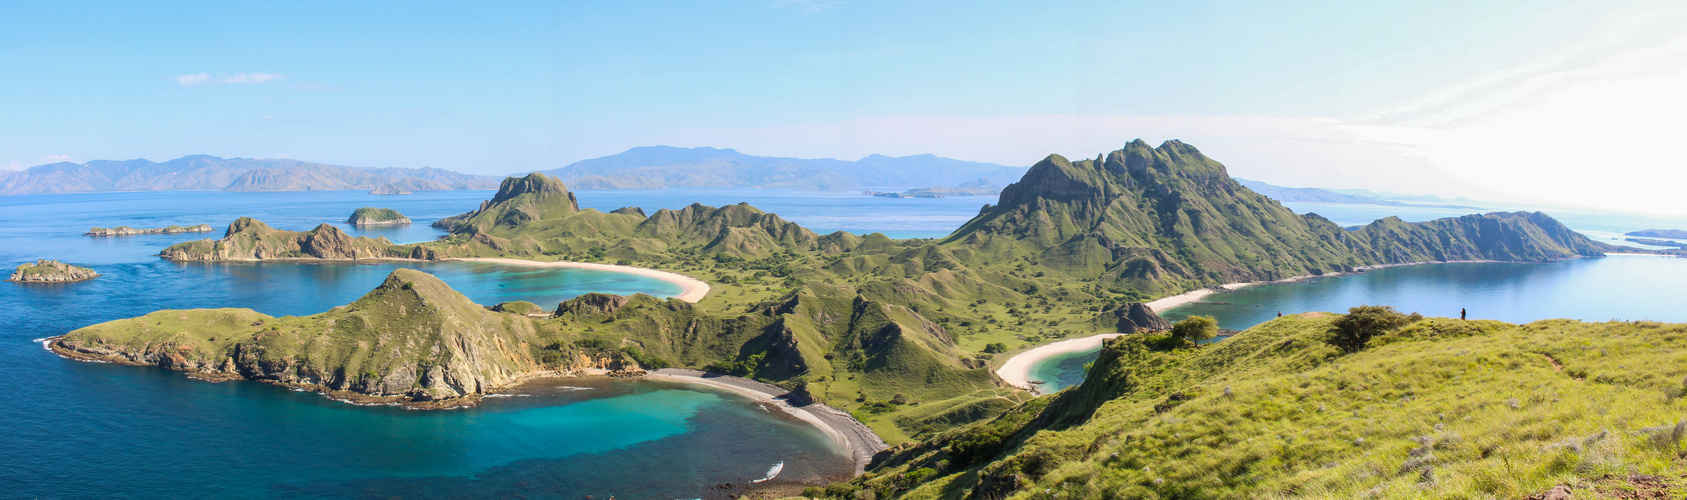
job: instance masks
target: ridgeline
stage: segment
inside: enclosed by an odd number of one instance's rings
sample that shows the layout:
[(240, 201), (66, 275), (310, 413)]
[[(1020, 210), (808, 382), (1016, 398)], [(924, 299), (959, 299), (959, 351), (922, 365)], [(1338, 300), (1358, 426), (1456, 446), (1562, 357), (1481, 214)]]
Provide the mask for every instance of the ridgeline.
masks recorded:
[[(1353, 271), (1366, 266), (1469, 260), (1538, 262), (1600, 255), (1613, 247), (1587, 239), (1542, 213), (1492, 213), (1409, 224), (1393, 217), (1348, 230), (1314, 214), (1300, 215), (1236, 183), (1222, 165), (1177, 140), (1154, 148), (1139, 140), (1118, 151), (1076, 162), (1051, 155), (1003, 190), (1000, 199), (946, 238), (895, 240), (881, 234), (817, 233), (745, 204), (647, 212), (634, 206), (607, 212), (582, 208), (563, 182), (540, 173), (504, 180), (497, 194), (475, 210), (434, 223), (450, 234), (433, 242), (397, 246), (384, 239), (352, 238), (327, 224), (306, 232), (280, 231), (245, 217), (231, 225), (222, 239), (182, 243), (162, 252), (165, 259), (184, 261), (299, 259), (448, 259), (490, 257), (618, 263), (687, 274), (711, 282), (713, 292), (696, 304), (645, 296), (617, 297), (592, 294), (562, 303), (548, 318), (538, 306), (477, 307), (429, 276), (402, 270), (359, 302), (306, 318), (268, 318), (251, 311), (166, 311), (77, 330), (52, 344), (61, 353), (288, 384), (378, 401), (427, 406), (472, 404), (481, 394), (524, 377), (581, 370), (686, 367), (744, 376), (779, 385), (852, 412), (891, 444), (910, 443), (842, 492), (874, 488), (880, 495), (924, 491), (936, 496), (1004, 497), (1042, 482), (1068, 458), (1078, 467), (1092, 455), (1048, 454), (1036, 474), (990, 472), (1024, 449), (1032, 429), (1094, 427), (1115, 436), (1129, 420), (1093, 420), (1114, 400), (1168, 395), (1135, 389), (1136, 380), (1085, 383), (1083, 404), (1039, 398), (1005, 386), (990, 370), (998, 355), (1066, 337), (1166, 327), (1142, 301), (1226, 283)], [(1251, 331), (1197, 353), (1254, 346)], [(1203, 372), (1154, 386), (1195, 385), (1211, 374)], [(1290, 376), (1272, 370), (1315, 366), (1259, 364), (1260, 376)], [(1222, 496), (1251, 496), (1262, 491), (1227, 485)], [(1254, 358), (1233, 356), (1236, 370), (1253, 369)], [(985, 444), (964, 450), (944, 448), (969, 439)], [(460, 352), (442, 346), (466, 341), (480, 347)], [(1091, 383), (1133, 387), (1099, 391)], [(1291, 354), (1309, 339), (1281, 347)]]

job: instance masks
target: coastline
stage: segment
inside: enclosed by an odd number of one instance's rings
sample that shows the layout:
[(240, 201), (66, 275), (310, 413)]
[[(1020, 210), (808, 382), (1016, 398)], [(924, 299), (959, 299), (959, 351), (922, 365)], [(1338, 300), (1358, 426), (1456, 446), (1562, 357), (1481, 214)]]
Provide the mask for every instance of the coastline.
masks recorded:
[(1120, 333), (1106, 333), (1075, 339), (1065, 340), (1037, 347), (1009, 358), (995, 374), (1011, 386), (1030, 391), (1040, 395), (1039, 391), (1029, 382), (1029, 372), (1032, 367), (1045, 360), (1058, 355), (1099, 348), (1105, 340), (1125, 335)]
[(743, 378), (687, 369), (666, 368), (646, 372), (644, 379), (666, 381), (706, 386), (735, 393), (774, 407), (819, 429), (834, 441), (854, 463), (854, 475), (858, 476), (864, 472), (874, 455), (888, 447), (875, 433), (846, 412), (821, 403), (814, 403), (802, 406), (793, 406), (784, 397), (790, 392), (776, 386)]
[[(1348, 276), (1378, 269), (1436, 264), (1473, 263), (1501, 263), (1509, 261), (1485, 260), (1459, 260), (1455, 261), (1431, 261), (1383, 264), (1356, 267), (1351, 271), (1326, 273), (1322, 275), (1304, 275), (1276, 280), (1229, 283), (1187, 292), (1150, 301), (1145, 304), (1158, 315), (1176, 307), (1197, 302), (1211, 294), (1232, 291), (1256, 285), (1297, 282), (1315, 278), (1331, 278)], [(1032, 367), (1053, 356), (1098, 348), (1105, 339), (1123, 335), (1116, 333), (1109, 333), (1051, 343), (1023, 352), (1008, 359), (996, 373), (1003, 380), (1012, 386), (1038, 393), (1029, 382), (1029, 373)], [(1656, 254), (1626, 253), (1609, 253), (1608, 255), (1661, 256)]]
[(1297, 282), (1317, 278), (1331, 278), (1348, 276), (1372, 270), (1400, 267), (1437, 264), (1474, 263), (1535, 263), (1533, 262), (1523, 262), (1484, 260), (1428, 261), (1372, 265), (1355, 267), (1352, 271), (1331, 272), (1320, 275), (1302, 275), (1276, 280), (1230, 283), (1188, 292), (1151, 301), (1145, 304), (1158, 315), (1173, 308), (1195, 302), (1213, 293), (1226, 292), (1257, 285)]
[(679, 286), (683, 292), (673, 298), (688, 302), (695, 303), (706, 297), (711, 287), (705, 282), (691, 277), (671, 272), (639, 267), (592, 263), (572, 262), (566, 261), (548, 262), (503, 258), (451, 258), (443, 261), (478, 262), (519, 266), (572, 268), (623, 273), (656, 279)]

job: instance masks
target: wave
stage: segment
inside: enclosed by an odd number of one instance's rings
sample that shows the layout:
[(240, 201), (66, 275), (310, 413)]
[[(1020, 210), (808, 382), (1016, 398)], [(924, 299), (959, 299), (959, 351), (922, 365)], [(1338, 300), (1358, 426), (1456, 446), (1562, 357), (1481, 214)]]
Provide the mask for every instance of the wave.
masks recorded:
[(782, 461), (771, 466), (764, 478), (750, 481), (753, 484), (768, 481), (774, 479), (782, 470), (784, 466), (784, 462)]

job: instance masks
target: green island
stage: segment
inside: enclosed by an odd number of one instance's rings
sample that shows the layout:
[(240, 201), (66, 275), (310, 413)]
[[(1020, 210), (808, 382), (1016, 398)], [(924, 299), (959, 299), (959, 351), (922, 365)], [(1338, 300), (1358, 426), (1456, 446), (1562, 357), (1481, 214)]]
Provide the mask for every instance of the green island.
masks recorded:
[[(1082, 386), (1042, 398), (1008, 385), (992, 372), (1012, 354), (1059, 339), (1166, 327), (1143, 302), (1219, 285), (1355, 272), (1378, 266), (1461, 261), (1544, 262), (1601, 255), (1616, 248), (1578, 235), (1544, 213), (1489, 213), (1409, 224), (1395, 217), (1348, 229), (1314, 214), (1301, 215), (1236, 183), (1221, 164), (1178, 140), (1154, 147), (1138, 139), (1118, 151), (1079, 161), (1049, 155), (949, 237), (894, 240), (881, 234), (817, 233), (745, 204), (655, 211), (582, 209), (564, 183), (541, 173), (508, 180), (474, 211), (435, 222), (450, 235), (436, 241), (406, 245), (349, 235), (327, 224), (308, 231), (283, 231), (245, 217), (234, 222), (221, 239), (178, 243), (160, 254), (172, 261), (510, 259), (601, 263), (661, 270), (707, 281), (710, 291), (698, 301), (590, 294), (561, 303), (550, 314), (533, 304), (476, 305), (428, 274), (401, 269), (360, 300), (315, 316), (274, 318), (248, 310), (163, 311), (77, 330), (48, 342), (61, 355), (170, 368), (210, 379), (251, 379), (319, 391), (344, 400), (434, 408), (470, 405), (492, 391), (531, 377), (685, 367), (755, 379), (849, 412), (890, 445), (859, 478), (807, 492), (831, 498), (1050, 497), (1061, 491), (1094, 497), (1362, 495), (1411, 487), (1432, 496), (1501, 492), (1518, 497), (1626, 464), (1642, 471), (1680, 462), (1678, 456), (1643, 450), (1639, 429), (1674, 423), (1660, 420), (1682, 388), (1679, 360), (1649, 343), (1671, 343), (1676, 326), (1549, 322), (1522, 326), (1415, 318), (1357, 346), (1324, 341), (1334, 316), (1291, 316), (1198, 348), (1150, 331), (1112, 340)], [(1574, 436), (1576, 446), (1541, 447)], [(1410, 468), (1399, 462), (1434, 453)]]
[(90, 280), (100, 276), (97, 272), (89, 268), (72, 265), (54, 260), (41, 259), (33, 263), (26, 263), (18, 265), (7, 281), (23, 283), (66, 283)]
[(347, 220), (347, 224), (358, 225), (400, 225), (413, 223), (410, 219), (396, 210), (385, 208), (363, 207), (355, 210)]

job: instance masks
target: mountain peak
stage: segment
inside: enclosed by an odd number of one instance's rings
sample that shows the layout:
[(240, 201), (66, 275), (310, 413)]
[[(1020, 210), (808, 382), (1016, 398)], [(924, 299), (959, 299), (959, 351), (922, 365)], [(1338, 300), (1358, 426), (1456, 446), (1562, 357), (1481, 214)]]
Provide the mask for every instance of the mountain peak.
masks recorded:
[(566, 195), (568, 190), (565, 184), (560, 180), (542, 173), (535, 172), (523, 177), (513, 177), (507, 178), (502, 182), (498, 191), (491, 201), (495, 204), (503, 202), (524, 194), (533, 194), (538, 196), (561, 195)]

